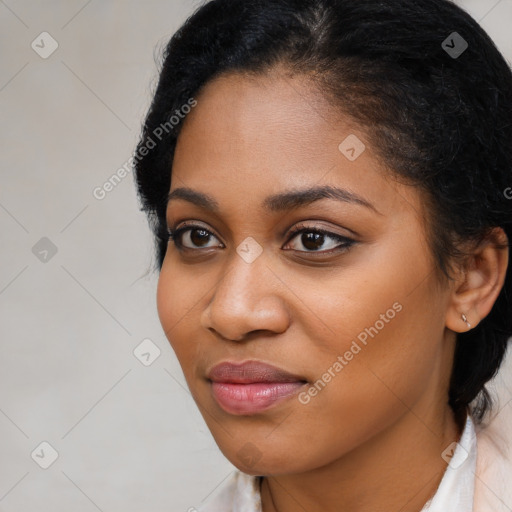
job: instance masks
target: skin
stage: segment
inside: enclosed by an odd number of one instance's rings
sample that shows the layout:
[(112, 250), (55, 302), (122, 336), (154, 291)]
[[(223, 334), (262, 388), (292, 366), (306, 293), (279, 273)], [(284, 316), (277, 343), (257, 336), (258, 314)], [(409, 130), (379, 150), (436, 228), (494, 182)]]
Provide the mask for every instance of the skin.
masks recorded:
[[(363, 130), (347, 117), (336, 113), (307, 77), (289, 76), (277, 68), (266, 75), (250, 77), (239, 74), (224, 75), (208, 83), (197, 98), (198, 104), (184, 121), (173, 161), (171, 192), (184, 187), (209, 195), (219, 204), (217, 213), (182, 198), (169, 201), (166, 222), (173, 229), (192, 224), (211, 233), (206, 239), (193, 230), (181, 234), (182, 249), (170, 241), (158, 283), (157, 302), (160, 321), (182, 367), (189, 389), (222, 452), (239, 469), (252, 475), (266, 475), (261, 488), (263, 511), (419, 511), (436, 490), (447, 464), (440, 455), (450, 443), (460, 438), (462, 423), (456, 421), (447, 400), (456, 333), (469, 329), (460, 317), (464, 311), (473, 328), (489, 312), (503, 284), (508, 255), (487, 243), (475, 250), (477, 257), (449, 283), (440, 282), (426, 237), (425, 218), (419, 190), (393, 181)], [(259, 414), (236, 415), (225, 412), (212, 397), (207, 371), (221, 361), (259, 360), (304, 377), (311, 384), (320, 379), (365, 328), (372, 326), (397, 302), (403, 307), (307, 405), (294, 396)], [(267, 197), (277, 193), (326, 184), (345, 189), (371, 203), (372, 207), (327, 198), (284, 211), (268, 211), (261, 205)], [(356, 240), (351, 247), (335, 251), (340, 242), (327, 235), (314, 252), (299, 235), (288, 235), (300, 222), (310, 230), (321, 229)], [(367, 149), (354, 161), (348, 160), (337, 147), (351, 133), (365, 143)], [(256, 240), (264, 251), (250, 264), (235, 251), (248, 236)], [(241, 455), (249, 450), (257, 455), (251, 460)], [(503, 240), (503, 233), (496, 232), (496, 241)]]

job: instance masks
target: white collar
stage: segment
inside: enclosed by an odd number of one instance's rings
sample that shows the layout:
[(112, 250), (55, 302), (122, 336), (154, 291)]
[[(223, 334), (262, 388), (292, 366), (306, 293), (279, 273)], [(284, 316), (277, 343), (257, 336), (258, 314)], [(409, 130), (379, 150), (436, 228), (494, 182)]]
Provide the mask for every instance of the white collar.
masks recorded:
[[(444, 512), (448, 511), (471, 512), (473, 508), (473, 499), (477, 452), (475, 428), (470, 415), (468, 415), (462, 435), (458, 443), (448, 446), (441, 456), (450, 461), (435, 494), (425, 505), (421, 512)], [(259, 477), (246, 474), (236, 469), (224, 483), (213, 498), (203, 505), (196, 508), (198, 512), (262, 512)], [(453, 450), (453, 455), (449, 458)]]
[(472, 417), (468, 415), (464, 429), (459, 442), (450, 444), (442, 455), (449, 462), (442, 479), (435, 494), (426, 504), (421, 512), (445, 512), (450, 509), (459, 512), (471, 512), (473, 508), (473, 502), (475, 479), (477, 452), (476, 434)]

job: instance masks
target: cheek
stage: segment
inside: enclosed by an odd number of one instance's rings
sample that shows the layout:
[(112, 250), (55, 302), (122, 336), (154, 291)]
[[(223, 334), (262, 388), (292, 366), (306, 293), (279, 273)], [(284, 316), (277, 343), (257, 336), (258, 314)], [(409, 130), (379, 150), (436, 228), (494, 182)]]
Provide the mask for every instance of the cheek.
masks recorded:
[(163, 263), (158, 282), (157, 289), (157, 308), (160, 321), (166, 332), (192, 315), (197, 315), (197, 310), (201, 298), (206, 292), (201, 275), (197, 275), (198, 271), (189, 269), (180, 264), (176, 257), (172, 253), (166, 256)]
[[(341, 409), (347, 408), (354, 419), (367, 420), (378, 417), (379, 403), (383, 410), (393, 409), (393, 405), (411, 407), (429, 379), (440, 353), (439, 339), (442, 333), (434, 331), (428, 324), (428, 319), (419, 317), (417, 309), (413, 303), (401, 300), (377, 309), (355, 310), (353, 316), (347, 317), (347, 322), (342, 323), (339, 330), (334, 329), (338, 335), (323, 340), (324, 348), (320, 361), (316, 351), (316, 364), (318, 397), (313, 400), (321, 411), (323, 401)], [(310, 356), (312, 361), (315, 355), (312, 351)], [(348, 318), (356, 320), (350, 323)], [(329, 411), (325, 407), (324, 414)]]
[(190, 280), (181, 272), (176, 271), (176, 266), (164, 262), (158, 281), (157, 292), (157, 308), (159, 319), (165, 334), (186, 374), (189, 367), (187, 361), (193, 359), (199, 342), (191, 336), (192, 323), (197, 326), (198, 318), (197, 319), (200, 298), (204, 294), (197, 290), (198, 285), (197, 280)]
[[(361, 412), (368, 419), (374, 415), (369, 412), (380, 409), (375, 403), (386, 404), (382, 409), (404, 406), (411, 407), (438, 366), (443, 364), (444, 300), (436, 286), (428, 261), (412, 254), (409, 266), (391, 253), (379, 255), (380, 262), (368, 262), (363, 271), (346, 272), (343, 277), (330, 284), (325, 283), (323, 297), (316, 297), (317, 311), (322, 311), (321, 321), (330, 329), (323, 329), (321, 337), (311, 323), (308, 337), (316, 342), (308, 351), (308, 360), (313, 361), (318, 378), (329, 381), (329, 371), (337, 375), (322, 393), (326, 400), (349, 405), (352, 410)], [(387, 268), (382, 267), (381, 261), (389, 262)]]

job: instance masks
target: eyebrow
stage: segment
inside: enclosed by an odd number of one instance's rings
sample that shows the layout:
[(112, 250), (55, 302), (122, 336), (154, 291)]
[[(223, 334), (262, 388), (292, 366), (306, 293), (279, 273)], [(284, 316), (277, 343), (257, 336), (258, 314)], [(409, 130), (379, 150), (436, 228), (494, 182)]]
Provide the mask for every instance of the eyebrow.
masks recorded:
[[(379, 211), (369, 202), (355, 193), (341, 188), (330, 186), (319, 186), (303, 189), (286, 191), (273, 195), (269, 196), (263, 201), (262, 205), (264, 209), (270, 212), (280, 212), (290, 210), (311, 204), (322, 199), (333, 199), (338, 201), (360, 205), (372, 210), (377, 214), (381, 215)], [(219, 204), (215, 199), (208, 195), (186, 187), (180, 187), (171, 192), (168, 196), (167, 200), (167, 204), (173, 200), (180, 199), (190, 202), (202, 208), (218, 214), (220, 210)]]

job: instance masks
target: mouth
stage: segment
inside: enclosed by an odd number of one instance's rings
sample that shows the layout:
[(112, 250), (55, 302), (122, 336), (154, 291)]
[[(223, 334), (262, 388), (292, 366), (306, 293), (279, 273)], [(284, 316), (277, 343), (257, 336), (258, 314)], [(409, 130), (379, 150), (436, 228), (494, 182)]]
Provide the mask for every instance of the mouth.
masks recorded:
[(243, 363), (223, 362), (213, 367), (208, 374), (212, 395), (220, 407), (230, 414), (241, 415), (249, 415), (261, 412), (277, 405), (297, 394), (308, 382), (304, 377), (293, 374), (271, 365), (257, 361), (247, 361)]

